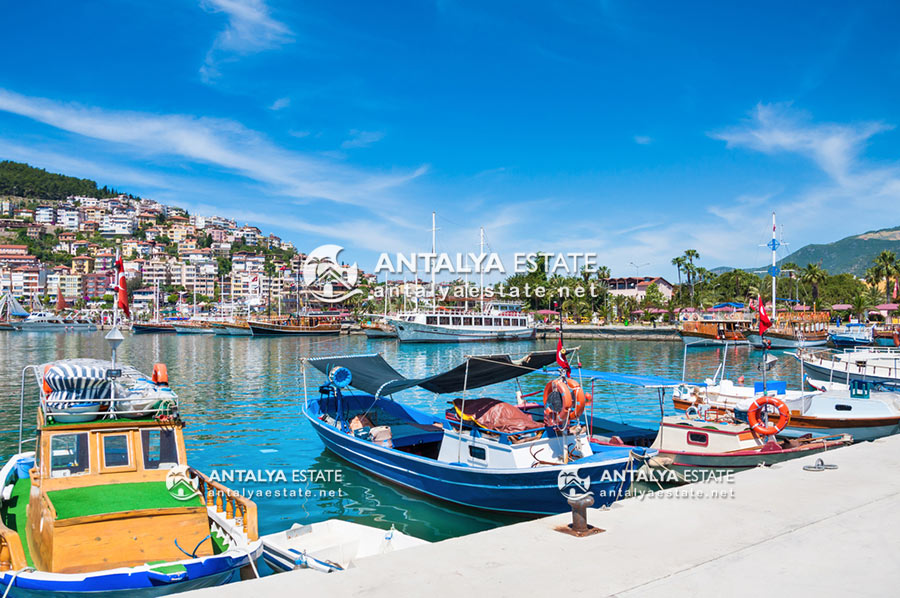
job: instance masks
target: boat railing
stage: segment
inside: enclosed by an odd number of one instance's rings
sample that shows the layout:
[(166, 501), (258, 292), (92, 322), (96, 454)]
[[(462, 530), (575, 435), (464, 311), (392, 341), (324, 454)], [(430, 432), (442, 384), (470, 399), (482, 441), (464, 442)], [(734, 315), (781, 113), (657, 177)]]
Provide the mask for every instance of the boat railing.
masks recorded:
[[(827, 368), (836, 371), (840, 371), (849, 375), (853, 374), (890, 377), (895, 378), (900, 376), (900, 353), (896, 354), (889, 366), (876, 363), (870, 363), (866, 360), (837, 359), (835, 354), (826, 351), (808, 352), (801, 351), (799, 355), (801, 359)], [(848, 350), (846, 354), (859, 353), (866, 353), (863, 351), (852, 351)], [(880, 360), (884, 360), (883, 356), (878, 358)]]
[(527, 436), (534, 434), (534, 438), (529, 440), (535, 440), (546, 437), (552, 429), (549, 427), (545, 427), (508, 433), (478, 426), (468, 422), (461, 422), (457, 420), (444, 419), (442, 422), (444, 429), (459, 433), (466, 431), (470, 433), (473, 438), (488, 438), (493, 440), (497, 440), (502, 444), (510, 445), (515, 444), (519, 444), (525, 441)]
[(212, 480), (201, 472), (191, 467), (188, 472), (198, 483), (198, 490), (205, 506), (213, 508), (227, 519), (233, 520), (234, 524), (241, 529), (248, 540), (253, 541), (258, 540), (258, 533), (256, 511), (256, 506), (252, 501), (235, 491), (230, 489), (218, 482)]

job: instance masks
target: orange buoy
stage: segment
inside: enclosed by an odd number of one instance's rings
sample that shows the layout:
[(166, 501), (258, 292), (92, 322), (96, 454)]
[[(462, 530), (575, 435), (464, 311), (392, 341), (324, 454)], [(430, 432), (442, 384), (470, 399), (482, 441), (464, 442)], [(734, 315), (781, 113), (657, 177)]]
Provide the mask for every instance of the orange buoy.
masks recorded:
[(169, 383), (167, 371), (167, 366), (163, 363), (156, 363), (153, 367), (152, 380), (154, 384), (161, 385), (168, 385)]
[[(762, 436), (772, 436), (781, 432), (788, 424), (790, 420), (790, 411), (786, 404), (781, 400), (777, 398), (769, 396), (761, 396), (755, 400), (748, 411), (748, 420), (752, 431)], [(779, 418), (777, 422), (768, 425), (764, 425), (762, 419), (763, 410), (767, 406), (771, 406), (777, 409)]]

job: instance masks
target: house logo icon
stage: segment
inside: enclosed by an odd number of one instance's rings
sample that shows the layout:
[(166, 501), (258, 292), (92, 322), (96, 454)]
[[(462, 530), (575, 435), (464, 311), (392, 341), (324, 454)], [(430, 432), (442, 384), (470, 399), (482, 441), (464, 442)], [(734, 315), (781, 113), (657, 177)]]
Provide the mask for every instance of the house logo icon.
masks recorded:
[(579, 476), (577, 470), (562, 470), (558, 475), (558, 487), (561, 493), (568, 499), (575, 499), (586, 496), (591, 495), (590, 488), (590, 475), (583, 478)]
[(359, 271), (356, 263), (345, 267), (339, 263), (338, 256), (344, 247), (329, 244), (320, 246), (310, 252), (303, 264), (303, 281), (309, 292), (315, 299), (327, 303), (340, 303), (357, 294), (361, 294), (361, 290), (355, 288), (359, 277)]
[(167, 490), (172, 497), (180, 501), (186, 501), (200, 494), (198, 487), (198, 483), (196, 479), (192, 479), (188, 472), (188, 467), (185, 465), (179, 465), (169, 470), (165, 481)]

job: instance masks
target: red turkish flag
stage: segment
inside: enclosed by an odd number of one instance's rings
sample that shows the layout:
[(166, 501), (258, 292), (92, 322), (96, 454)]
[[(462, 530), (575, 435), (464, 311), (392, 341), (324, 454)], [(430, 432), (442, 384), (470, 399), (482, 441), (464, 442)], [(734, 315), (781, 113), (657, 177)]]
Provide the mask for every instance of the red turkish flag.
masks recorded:
[(126, 317), (130, 317), (130, 311), (128, 303), (128, 298), (124, 266), (121, 256), (117, 256), (116, 264), (117, 274), (117, 281), (116, 288), (118, 296), (118, 306), (125, 313)]
[(563, 340), (561, 334), (558, 341), (556, 359), (557, 364), (565, 371), (567, 376), (571, 373), (571, 369), (566, 357), (566, 352), (563, 346)]
[(765, 309), (764, 303), (759, 296), (758, 303), (759, 335), (763, 336), (768, 329), (773, 325)]

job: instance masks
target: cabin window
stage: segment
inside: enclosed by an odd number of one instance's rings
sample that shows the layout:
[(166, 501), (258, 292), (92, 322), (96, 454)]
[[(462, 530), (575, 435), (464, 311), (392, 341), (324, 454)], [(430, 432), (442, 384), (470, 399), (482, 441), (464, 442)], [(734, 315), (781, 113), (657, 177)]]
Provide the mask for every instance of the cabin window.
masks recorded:
[(843, 404), (836, 404), (834, 408), (838, 411), (849, 411), (853, 410), (851, 405)]
[(450, 323), (450, 317), (446, 316), (440, 316), (439, 321), (441, 326), (442, 325), (449, 325)]
[(510, 326), (510, 319), (508, 318), (503, 318), (502, 326), (508, 326), (506, 327)]
[(177, 447), (174, 430), (143, 430), (141, 434), (143, 452), (144, 470), (170, 469), (178, 464)]
[(463, 325), (467, 326), (471, 326), (473, 323), (473, 318), (471, 317), (463, 317)]
[(484, 318), (482, 317), (477, 317), (473, 318), (474, 325), (479, 326), (483, 326), (484, 324)]
[(427, 316), (426, 319), (426, 324), (431, 325), (437, 325), (437, 316)]
[(86, 433), (77, 433), (75, 434), (63, 434), (53, 435), (50, 440), (51, 464), (51, 477), (65, 477), (71, 475), (86, 473), (89, 471), (89, 458), (88, 437)]
[(483, 447), (474, 446), (470, 445), (468, 448), (469, 452), (469, 455), (473, 458), (481, 460), (486, 460), (486, 449)]
[(691, 445), (700, 446), (708, 446), (708, 434), (699, 432), (688, 432), (687, 439), (687, 443)]
[(459, 326), (462, 322), (460, 317), (456, 316), (458, 317), (453, 317), (452, 320), (453, 325)]
[(130, 457), (128, 435), (124, 434), (117, 434), (113, 435), (105, 435), (102, 437), (103, 459), (104, 468), (126, 467), (130, 465)]

